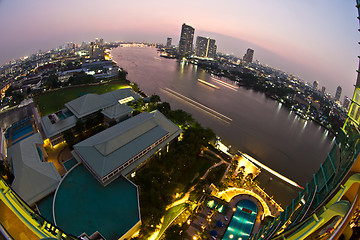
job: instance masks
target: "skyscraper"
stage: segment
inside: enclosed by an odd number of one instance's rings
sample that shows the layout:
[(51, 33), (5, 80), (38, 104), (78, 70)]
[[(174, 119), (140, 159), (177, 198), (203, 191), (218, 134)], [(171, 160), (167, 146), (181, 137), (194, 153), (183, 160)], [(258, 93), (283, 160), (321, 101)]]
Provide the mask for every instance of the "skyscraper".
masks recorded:
[(344, 109), (347, 109), (345, 110), (349, 111), (351, 102), (350, 98), (347, 96), (345, 96), (344, 99), (343, 105)]
[(316, 81), (314, 81), (313, 83), (313, 87), (316, 91), (318, 87), (318, 85), (319, 83)]
[(104, 49), (103, 45), (99, 44), (98, 44), (95, 42), (91, 42), (88, 47), (89, 55), (90, 59), (104, 59)]
[(341, 86), (338, 86), (336, 91), (335, 98), (336, 101), (339, 101), (341, 96), (342, 90)]
[(215, 41), (216, 40), (199, 36), (198, 36), (196, 41), (195, 54), (195, 55), (199, 57), (210, 58), (215, 58), (216, 54), (216, 48)]
[(326, 88), (325, 86), (322, 86), (321, 92), (324, 94), (325, 94)]
[(192, 53), (193, 43), (194, 33), (195, 29), (192, 27), (184, 23), (182, 26), (181, 34), (179, 44), (179, 54), (182, 55), (189, 55)]
[(166, 48), (171, 48), (172, 42), (172, 38), (168, 37), (167, 39)]
[(249, 63), (252, 63), (253, 59), (254, 51), (253, 49), (248, 48), (246, 53), (243, 58), (243, 60)]

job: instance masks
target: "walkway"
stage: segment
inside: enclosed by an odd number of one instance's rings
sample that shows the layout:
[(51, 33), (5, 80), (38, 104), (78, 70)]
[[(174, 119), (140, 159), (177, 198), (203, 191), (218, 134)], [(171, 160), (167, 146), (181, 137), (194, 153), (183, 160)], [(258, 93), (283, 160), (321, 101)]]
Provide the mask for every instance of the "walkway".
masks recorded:
[(39, 239), (39, 237), (30, 230), (6, 205), (0, 199), (0, 221), (1, 223), (9, 234), (15, 239), (24, 240), (32, 240)]
[(217, 167), (221, 165), (221, 164), (225, 164), (228, 165), (227, 171), (225, 173), (223, 177), (226, 176), (228, 170), (230, 165), (231, 165), (231, 164), (224, 160), (221, 156), (210, 150), (206, 148), (207, 149), (203, 150), (211, 153), (216, 156), (216, 157), (220, 159), (220, 162), (217, 163), (209, 168), (205, 173), (200, 179), (202, 180), (205, 179), (208, 174), (212, 169)]

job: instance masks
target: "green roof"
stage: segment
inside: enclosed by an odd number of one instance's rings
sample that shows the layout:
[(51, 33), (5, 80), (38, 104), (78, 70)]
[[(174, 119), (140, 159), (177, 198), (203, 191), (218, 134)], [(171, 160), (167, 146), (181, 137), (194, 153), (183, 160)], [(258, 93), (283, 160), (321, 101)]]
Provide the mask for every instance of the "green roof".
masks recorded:
[(102, 97), (97, 94), (91, 93), (89, 93), (73, 100), (65, 104), (65, 105), (77, 118), (81, 118), (93, 113), (97, 111), (113, 105), (114, 105), (114, 103)]
[(73, 115), (57, 122), (53, 123), (52, 124), (49, 118), (49, 115), (48, 115), (41, 118), (41, 124), (45, 134), (47, 138), (49, 138), (65, 131), (73, 127), (75, 127), (77, 120), (77, 118)]
[(181, 130), (173, 123), (158, 111), (155, 111), (151, 113), (145, 112), (122, 122), (95, 135), (75, 145), (74, 146), (75, 151), (74, 155), (80, 155), (82, 160), (95, 172), (98, 177), (102, 178), (140, 153), (166, 135), (170, 136), (165, 141), (157, 145), (152, 151), (138, 159), (137, 165), (144, 161), (152, 154), (180, 134)]
[(116, 104), (116, 105), (109, 107), (103, 110), (101, 113), (107, 117), (111, 119), (114, 119), (129, 115), (133, 110), (133, 109), (125, 104)]
[(42, 162), (36, 144), (42, 145), (43, 141), (40, 132), (27, 138), (8, 148), (8, 158), (12, 163), (15, 178), (11, 186), (16, 193), (17, 193), (30, 205), (41, 199), (51, 193), (54, 192), (61, 178), (53, 163), (51, 162)]

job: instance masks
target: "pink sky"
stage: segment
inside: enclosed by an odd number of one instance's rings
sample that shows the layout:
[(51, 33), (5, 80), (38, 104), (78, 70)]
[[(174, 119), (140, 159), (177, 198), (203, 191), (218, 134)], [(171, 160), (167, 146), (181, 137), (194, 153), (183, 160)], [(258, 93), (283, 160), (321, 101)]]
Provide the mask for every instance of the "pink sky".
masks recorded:
[[(312, 82), (316, 79), (321, 85), (326, 85), (328, 92), (333, 94), (338, 85), (343, 87), (343, 95), (352, 95), (358, 61), (358, 22), (355, 1), (342, 1), (334, 0), (326, 1), (327, 6), (323, 0), (301, 1), (278, 0), (274, 1), (261, 0), (257, 1), (239, 0), (217, 1), (213, 0), (181, 1), (174, 2), (162, 0), (156, 1), (129, 1), (105, 0), (101, 1), (85, 0), (76, 0), (50, 1), (46, 0), (28, 1), (0, 1), (0, 64), (19, 57), (30, 54), (40, 49), (47, 50), (69, 42), (90, 41), (99, 36), (107, 41), (123, 40), (164, 42), (167, 36), (172, 37), (177, 45), (182, 22), (190, 24), (196, 29), (195, 34), (207, 32), (220, 34), (248, 42), (248, 46), (241, 44), (226, 45), (222, 43), (222, 38), (217, 39), (218, 51), (231, 52), (241, 57), (249, 46), (255, 50), (255, 58), (267, 64), (298, 75), (305, 81)], [(265, 54), (262, 48), (274, 53), (273, 58), (269, 53)]]

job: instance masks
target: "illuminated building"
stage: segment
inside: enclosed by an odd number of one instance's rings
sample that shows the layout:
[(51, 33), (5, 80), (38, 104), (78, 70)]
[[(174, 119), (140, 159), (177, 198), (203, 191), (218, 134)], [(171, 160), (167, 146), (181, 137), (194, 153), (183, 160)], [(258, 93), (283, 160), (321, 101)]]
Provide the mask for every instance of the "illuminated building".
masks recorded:
[(208, 58), (215, 58), (216, 54), (216, 48), (215, 41), (216, 40), (199, 36), (198, 36), (196, 41), (195, 54), (197, 57)]
[(319, 83), (316, 81), (314, 81), (313, 83), (313, 87), (316, 91), (318, 87), (318, 85)]
[(188, 25), (184, 23), (182, 26), (181, 34), (179, 44), (179, 54), (182, 55), (191, 55), (193, 50), (193, 43), (194, 33), (195, 29), (189, 25)]
[(145, 112), (128, 119), (97, 134), (75, 145), (72, 153), (76, 159), (84, 164), (101, 184), (106, 185), (121, 176), (125, 176), (132, 171), (160, 149), (164, 147), (174, 139), (179, 136), (182, 131), (179, 127), (166, 118), (161, 112), (156, 110), (150, 113)]
[(341, 86), (338, 86), (335, 94), (335, 100), (338, 101), (339, 101), (341, 96), (342, 90)]
[(171, 48), (172, 44), (172, 38), (168, 37), (167, 39), (166, 46), (167, 49)]
[(104, 48), (102, 44), (100, 44), (100, 41), (95, 41), (97, 42), (91, 42), (89, 45), (88, 52), (89, 50), (89, 58), (92, 59), (98, 59), (103, 60), (104, 58)]
[(85, 120), (95, 116), (99, 110), (104, 115), (104, 119), (107, 124), (114, 120), (118, 122), (131, 116), (132, 109), (124, 104), (137, 99), (141, 97), (129, 88), (124, 88), (100, 95), (92, 93), (84, 95), (65, 104), (65, 108), (56, 112), (41, 118), (41, 123), (45, 136), (49, 139), (50, 143), (54, 146), (65, 140), (63, 135), (65, 131), (73, 129), (79, 119), (85, 123)]
[(349, 110), (351, 102), (351, 101), (348, 96), (345, 96), (344, 99), (343, 105), (344, 109)]
[(249, 63), (252, 63), (253, 59), (254, 51), (253, 49), (248, 48), (246, 53), (243, 58), (243, 60)]
[(325, 94), (326, 88), (324, 85), (321, 90), (321, 93)]

